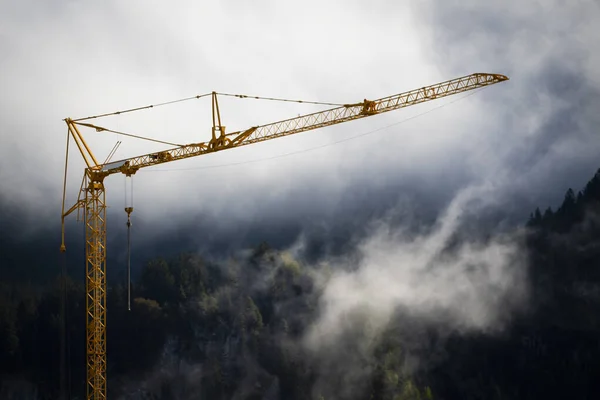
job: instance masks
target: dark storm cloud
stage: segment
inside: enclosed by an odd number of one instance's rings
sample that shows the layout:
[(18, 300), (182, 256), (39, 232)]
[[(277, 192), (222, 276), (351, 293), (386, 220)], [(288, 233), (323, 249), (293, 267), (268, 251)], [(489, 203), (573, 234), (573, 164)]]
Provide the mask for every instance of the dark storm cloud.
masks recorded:
[[(581, 186), (594, 171), (598, 146), (593, 139), (597, 91), (588, 83), (593, 64), (589, 54), (596, 37), (586, 30), (594, 12), (589, 3), (554, 9), (541, 3), (492, 5), (475, 2), (429, 2), (410, 9), (395, 3), (367, 9), (360, 3), (327, 4), (315, 15), (309, 3), (295, 7), (261, 3), (241, 13), (231, 3), (199, 9), (172, 8), (158, 2), (140, 8), (138, 3), (111, 3), (102, 7), (84, 3), (58, 2), (51, 12), (27, 3), (12, 4), (3, 20), (2, 43), (10, 57), (2, 60), (2, 82), (15, 97), (2, 99), (2, 146), (0, 177), (3, 196), (19, 206), (21, 226), (12, 225), (19, 235), (37, 229), (43, 219), (58, 232), (64, 129), (59, 120), (67, 115), (83, 115), (189, 95), (190, 91), (223, 90), (344, 101), (355, 97), (384, 95), (476, 71), (506, 73), (511, 80), (402, 125), (348, 143), (287, 158), (207, 171), (140, 172), (136, 179), (135, 243), (139, 252), (147, 242), (155, 252), (200, 249), (219, 253), (265, 241), (285, 248), (303, 235), (314, 252), (339, 252), (353, 244), (366, 222), (408, 203), (430, 221), (460, 189), (475, 181), (497, 179), (497, 204), (521, 218), (538, 204), (556, 204), (567, 186)], [(365, 121), (210, 156), (182, 167), (216, 165), (259, 159), (313, 147), (394, 123), (438, 106), (434, 103)], [(208, 105), (197, 103), (186, 109), (187, 117), (179, 119), (179, 114), (143, 114), (132, 127), (152, 135), (183, 131), (182, 142), (204, 140), (209, 132)], [(223, 112), (231, 129), (297, 114), (299, 108), (261, 109), (252, 104), (223, 103)], [(108, 180), (109, 225), (110, 257), (124, 258), (121, 176)], [(106, 154), (117, 138), (90, 133), (90, 140), (100, 154)], [(230, 26), (244, 26), (244, 35), (235, 35), (231, 29), (213, 36), (219, 19), (228, 16)], [(69, 184), (71, 202), (80, 182), (81, 163), (72, 166)], [(148, 148), (124, 140), (123, 148), (137, 155)], [(336, 32), (344, 38), (324, 45), (324, 38)], [(94, 14), (95, 25), (75, 17)], [(105, 122), (119, 126), (127, 121), (119, 117)], [(162, 16), (171, 15), (181, 23), (174, 25)], [(70, 235), (82, 233), (75, 227)]]

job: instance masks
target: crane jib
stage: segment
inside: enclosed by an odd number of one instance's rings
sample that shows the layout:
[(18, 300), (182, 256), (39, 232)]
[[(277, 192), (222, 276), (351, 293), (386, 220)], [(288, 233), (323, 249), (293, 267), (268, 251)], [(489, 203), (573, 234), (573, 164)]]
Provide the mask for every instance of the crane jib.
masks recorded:
[(168, 162), (192, 157), (290, 135), (316, 129), (387, 112), (483, 87), (508, 80), (506, 76), (498, 74), (478, 73), (406, 92), (374, 100), (365, 100), (361, 102), (337, 107), (251, 128), (243, 131), (228, 134), (217, 138), (222, 140), (218, 143), (212, 141), (183, 145), (170, 149), (114, 162), (101, 166), (100, 170), (107, 175), (118, 173), (130, 175), (143, 168)]

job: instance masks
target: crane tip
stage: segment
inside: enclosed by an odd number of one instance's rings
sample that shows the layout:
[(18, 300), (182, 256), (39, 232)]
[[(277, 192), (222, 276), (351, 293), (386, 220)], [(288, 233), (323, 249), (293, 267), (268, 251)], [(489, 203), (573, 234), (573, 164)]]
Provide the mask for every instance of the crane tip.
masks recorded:
[(506, 76), (507, 75), (492, 73), (474, 73), (473, 75), (479, 76), (483, 76), (489, 79), (489, 78), (493, 78), (496, 82), (506, 81), (510, 79)]

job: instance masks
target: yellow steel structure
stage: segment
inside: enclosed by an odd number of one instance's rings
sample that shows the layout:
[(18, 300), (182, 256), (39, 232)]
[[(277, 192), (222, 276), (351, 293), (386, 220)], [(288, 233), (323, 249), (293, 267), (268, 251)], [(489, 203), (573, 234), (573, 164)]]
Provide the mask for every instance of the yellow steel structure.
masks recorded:
[[(78, 200), (71, 208), (65, 211), (66, 172), (67, 161), (65, 165), (65, 185), (63, 195), (61, 252), (65, 252), (64, 231), (64, 218), (76, 210), (83, 209), (85, 229), (86, 263), (86, 299), (87, 375), (87, 398), (97, 400), (106, 399), (107, 386), (106, 365), (106, 212), (104, 178), (112, 174), (121, 173), (129, 177), (142, 168), (260, 142), (379, 114), (487, 86), (508, 80), (503, 74), (477, 73), (376, 100), (365, 100), (361, 102), (339, 106), (334, 108), (226, 134), (221, 122), (216, 92), (212, 92), (213, 119), (212, 138), (207, 142), (180, 145), (166, 150), (129, 158), (119, 161), (99, 164), (77, 126), (82, 126), (101, 131), (116, 132), (84, 121), (91, 118), (75, 120), (67, 117), (68, 135), (73, 138), (87, 166), (82, 183)], [(67, 159), (69, 139), (67, 137)], [(131, 213), (132, 207), (125, 211)]]

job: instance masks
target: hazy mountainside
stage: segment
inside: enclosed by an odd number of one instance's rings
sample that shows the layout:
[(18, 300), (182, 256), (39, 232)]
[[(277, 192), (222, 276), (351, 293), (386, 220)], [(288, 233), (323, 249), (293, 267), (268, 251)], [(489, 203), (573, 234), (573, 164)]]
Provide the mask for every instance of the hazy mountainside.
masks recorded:
[[(122, 399), (357, 399), (541, 399), (560, 398), (597, 399), (600, 392), (597, 376), (600, 370), (600, 268), (600, 170), (579, 194), (569, 189), (559, 209), (532, 212), (524, 242), (529, 265), (526, 276), (529, 289), (527, 306), (511, 316), (510, 323), (499, 330), (468, 331), (443, 322), (450, 317), (442, 312), (424, 317), (407, 307), (397, 307), (382, 332), (350, 312), (340, 322), (350, 327), (335, 338), (331, 345), (314, 350), (306, 341), (307, 332), (322, 315), (325, 282), (338, 271), (329, 264), (309, 263), (265, 245), (212, 262), (197, 254), (185, 254), (169, 259), (156, 259), (146, 264), (132, 287), (132, 311), (127, 311), (127, 296), (124, 286), (111, 286), (108, 296), (109, 395)], [(59, 389), (60, 283), (57, 279), (44, 285), (4, 284), (0, 287), (0, 398), (56, 398)], [(69, 281), (67, 289), (68, 353), (68, 379), (72, 398), (81, 398), (84, 391), (84, 296), (82, 283)]]

